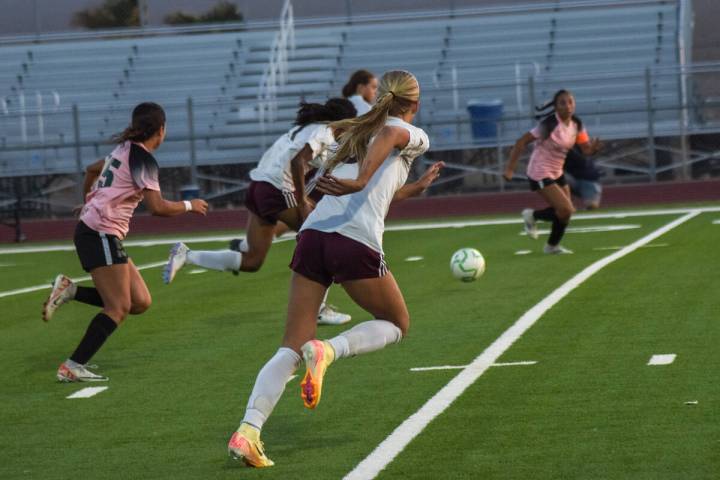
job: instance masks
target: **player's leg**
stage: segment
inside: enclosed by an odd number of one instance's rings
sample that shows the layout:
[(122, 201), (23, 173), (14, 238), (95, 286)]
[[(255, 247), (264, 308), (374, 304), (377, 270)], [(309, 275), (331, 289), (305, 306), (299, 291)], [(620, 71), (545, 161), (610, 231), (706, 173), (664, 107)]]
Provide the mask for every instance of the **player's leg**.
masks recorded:
[(259, 372), (247, 405), (245, 414), (239, 428), (232, 436), (228, 445), (228, 451), (231, 456), (255, 467), (265, 467), (274, 464), (265, 455), (260, 438), (260, 432), (281, 396), (287, 383), (296, 370), (300, 362), (300, 347), (314, 336), (316, 328), (316, 314), (326, 286), (293, 272), (291, 283), (289, 304), (285, 335), (282, 346)]
[(542, 212), (547, 215), (547, 219), (552, 221), (552, 230), (545, 249), (546, 253), (571, 253), (571, 252), (559, 246), (561, 240), (572, 215), (575, 210), (571, 200), (569, 187), (566, 185), (551, 184), (537, 191), (551, 207)]
[(134, 263), (130, 258), (128, 260), (131, 290), (130, 294), (131, 298), (131, 307), (129, 313), (135, 315), (143, 313), (148, 310), (152, 303), (152, 297), (146, 284), (142, 276)]
[(51, 291), (43, 305), (42, 314), (42, 318), (45, 322), (50, 321), (57, 309), (64, 304), (72, 300), (94, 306), (103, 307), (102, 299), (96, 288), (78, 285), (70, 278), (63, 274), (58, 274), (52, 285)]
[(130, 280), (131, 276), (129, 264), (116, 264), (94, 268), (91, 272), (93, 281), (103, 301), (103, 309), (91, 321), (82, 339), (72, 354), (60, 367), (57, 374), (58, 379), (62, 381), (104, 381), (108, 378), (89, 372), (85, 366), (129, 313), (132, 305)]

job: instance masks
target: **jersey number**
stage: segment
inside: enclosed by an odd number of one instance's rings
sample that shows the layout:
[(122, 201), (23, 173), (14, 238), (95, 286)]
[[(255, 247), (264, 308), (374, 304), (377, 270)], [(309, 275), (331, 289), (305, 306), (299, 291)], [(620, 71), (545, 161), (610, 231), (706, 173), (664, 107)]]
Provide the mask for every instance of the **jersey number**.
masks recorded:
[(121, 166), (121, 162), (113, 157), (109, 162), (106, 162), (106, 166), (101, 174), (102, 179), (98, 181), (98, 188), (109, 187), (112, 185), (114, 178), (113, 172), (111, 168), (117, 169)]

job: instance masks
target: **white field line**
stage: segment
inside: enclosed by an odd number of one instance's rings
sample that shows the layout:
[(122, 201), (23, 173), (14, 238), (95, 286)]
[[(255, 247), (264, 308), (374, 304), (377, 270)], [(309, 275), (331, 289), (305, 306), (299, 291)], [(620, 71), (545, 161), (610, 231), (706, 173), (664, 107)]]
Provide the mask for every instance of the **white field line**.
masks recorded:
[[(40, 290), (49, 289), (51, 288), (50, 282), (46, 282), (48, 283), (43, 284), (19, 289), (0, 292), (0, 298), (11, 296), (24, 293), (28, 293)], [(168, 261), (160, 261), (138, 266), (138, 270), (142, 270), (152, 268), (154, 268), (165, 265)], [(89, 280), (92, 278), (88, 275), (85, 276), (73, 278), (73, 282), (80, 282)]]
[[(393, 225), (387, 225), (385, 231), (425, 230), (434, 229), (519, 224), (523, 221), (518, 217), (484, 220), (470, 220), (416, 223)], [(720, 212), (720, 207), (700, 207), (695, 209), (681, 208), (599, 213), (581, 213), (573, 216), (572, 220), (613, 219), (619, 219), (633, 217), (684, 214), (691, 212)], [(235, 235), (208, 236), (179, 238), (138, 240), (130, 240), (122, 243), (127, 247), (143, 247), (163, 245), (171, 245), (178, 242), (193, 243), (226, 242), (234, 238), (238, 238), (244, 236), (239, 232)], [(40, 246), (0, 248), (0, 255), (22, 253), (41, 253), (57, 251), (74, 251), (74, 245), (69, 244), (61, 244)], [(275, 241), (285, 241), (295, 238), (295, 233), (284, 235)]]
[[(580, 227), (568, 227), (564, 233), (596, 233), (628, 230), (633, 229), (638, 229), (642, 227), (642, 225), (636, 224), (624, 224), (620, 225), (603, 225)], [(540, 235), (546, 235), (550, 233), (551, 229), (538, 229), (537, 232)], [(526, 232), (523, 231), (518, 233), (518, 235), (527, 236)]]
[(715, 220), (711, 223), (716, 224), (720, 224), (720, 219), (716, 220)]
[(66, 397), (68, 399), (89, 398), (99, 393), (108, 389), (108, 386), (101, 386), (99, 387), (87, 387), (80, 390)]
[[(623, 248), (625, 246), (608, 246), (606, 247), (596, 247), (592, 249), (596, 251), (615, 250), (619, 250)], [(667, 243), (655, 243), (657, 244), (652, 244), (644, 245), (639, 248), (660, 248), (667, 247), (670, 245)]]
[[(50, 281), (45, 284), (22, 288), (8, 291), (0, 292), (0, 298), (19, 294), (28, 293), (40, 290), (51, 288)], [(160, 261), (138, 266), (137, 269), (141, 270), (163, 266), (168, 262), (166, 261)], [(86, 281), (92, 278), (88, 275), (80, 277), (73, 278), (73, 282), (79, 282)], [(295, 237), (287, 237), (283, 236), (274, 240), (273, 243), (277, 243), (286, 241)], [(201, 273), (201, 272), (194, 270), (189, 273)]]
[[(468, 367), (470, 365), (451, 366), (453, 365), (446, 365), (444, 366), (420, 367), (410, 368), (410, 371), (415, 372), (442, 370), (463, 369)], [(515, 362), (495, 363), (490, 366), (495, 367), (518, 366), (523, 366), (534, 365), (538, 363), (537, 361), (519, 361)]]
[(524, 314), (471, 363), (459, 373), (444, 387), (425, 403), (420, 409), (401, 424), (343, 479), (350, 480), (363, 480), (375, 478), (429, 423), (446, 409), (471, 385), (546, 312), (576, 288), (606, 266), (627, 255), (701, 213), (698, 209), (690, 212), (641, 238), (617, 252), (611, 254), (593, 263), (567, 281)]
[(650, 359), (646, 365), (668, 365), (673, 363), (676, 358), (676, 354), (654, 354)]

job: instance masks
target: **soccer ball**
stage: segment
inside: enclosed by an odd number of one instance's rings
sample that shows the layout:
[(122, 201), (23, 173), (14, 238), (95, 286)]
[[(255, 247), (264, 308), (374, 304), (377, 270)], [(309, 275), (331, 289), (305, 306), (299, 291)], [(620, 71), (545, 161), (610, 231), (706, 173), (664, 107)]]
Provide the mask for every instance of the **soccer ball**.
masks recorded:
[(450, 265), (451, 271), (454, 277), (464, 282), (470, 282), (475, 280), (481, 276), (485, 270), (485, 262), (484, 258), (480, 252), (473, 248), (462, 248), (454, 253), (451, 258)]

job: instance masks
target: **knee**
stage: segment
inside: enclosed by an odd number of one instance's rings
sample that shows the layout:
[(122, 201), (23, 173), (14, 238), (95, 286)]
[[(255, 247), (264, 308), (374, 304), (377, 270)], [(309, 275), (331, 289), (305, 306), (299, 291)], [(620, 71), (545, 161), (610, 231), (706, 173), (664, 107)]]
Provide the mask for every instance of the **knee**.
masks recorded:
[(564, 223), (568, 222), (575, 211), (575, 208), (572, 206), (567, 206), (556, 209), (556, 214), (559, 220)]
[(126, 318), (132, 309), (132, 305), (129, 300), (126, 302), (118, 302), (112, 305), (105, 305), (104, 312), (119, 324)]
[(262, 266), (264, 262), (264, 257), (262, 258), (256, 256), (252, 256), (245, 254), (247, 255), (243, 255), (241, 266), (241, 270), (245, 272), (257, 272)]
[(135, 299), (130, 309), (129, 313), (134, 315), (141, 314), (148, 310), (152, 303), (152, 298), (149, 294), (139, 299)]

